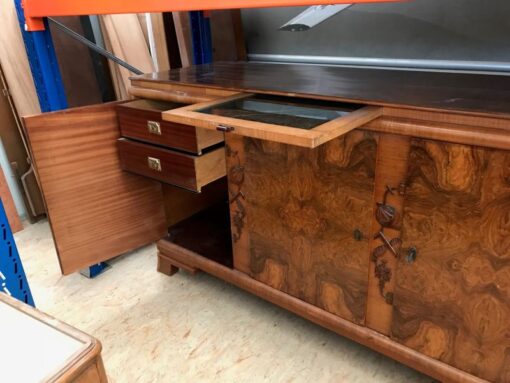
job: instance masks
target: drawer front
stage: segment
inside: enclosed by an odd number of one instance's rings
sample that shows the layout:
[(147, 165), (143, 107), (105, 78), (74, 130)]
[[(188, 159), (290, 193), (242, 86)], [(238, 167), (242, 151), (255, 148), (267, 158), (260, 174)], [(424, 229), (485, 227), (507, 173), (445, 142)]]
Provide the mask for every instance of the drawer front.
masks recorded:
[[(204, 131), (203, 129), (192, 126), (177, 123), (162, 121), (161, 116), (161, 111), (156, 109), (152, 110), (144, 108), (138, 108), (130, 103), (118, 105), (118, 118), (122, 136), (186, 151), (195, 154), (200, 154), (202, 150), (223, 141), (223, 135), (219, 132)], [(142, 100), (138, 100), (134, 102), (139, 102)]]
[(226, 175), (224, 150), (223, 146), (200, 156), (196, 156), (165, 149), (148, 144), (144, 144), (127, 139), (123, 138), (118, 140), (118, 146), (122, 169), (190, 190), (200, 192), (202, 187)]

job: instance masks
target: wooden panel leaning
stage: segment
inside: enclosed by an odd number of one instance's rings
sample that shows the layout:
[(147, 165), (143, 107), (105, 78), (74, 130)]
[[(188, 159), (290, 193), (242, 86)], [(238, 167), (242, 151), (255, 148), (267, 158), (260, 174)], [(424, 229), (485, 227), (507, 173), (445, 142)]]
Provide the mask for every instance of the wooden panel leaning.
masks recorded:
[(415, 139), (411, 146), (403, 222), (403, 243), (397, 271), (394, 299), (394, 313), (391, 334), (394, 339), (420, 352), (487, 380), (501, 383), (510, 381), (510, 161), (510, 152), (477, 147)]
[(29, 117), (25, 119), (32, 154), (45, 202), (62, 272), (68, 274), (152, 242), (162, 237), (166, 228), (161, 185), (157, 182), (124, 172), (120, 166), (116, 143), (120, 135), (115, 108), (116, 102), (97, 106), (78, 108)]
[(359, 324), (364, 324), (367, 292), (369, 259), (368, 255), (377, 144), (377, 136), (360, 130), (351, 132), (327, 143), (314, 150), (227, 134), (227, 159), (235, 268), (270, 286)]

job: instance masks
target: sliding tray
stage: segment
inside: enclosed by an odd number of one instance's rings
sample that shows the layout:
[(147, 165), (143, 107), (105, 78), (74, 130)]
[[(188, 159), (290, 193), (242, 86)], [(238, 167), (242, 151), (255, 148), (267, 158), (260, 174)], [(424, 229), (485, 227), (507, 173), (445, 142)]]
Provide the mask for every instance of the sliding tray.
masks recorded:
[(163, 120), (177, 123), (197, 126), (203, 128), (235, 133), (241, 135), (304, 147), (313, 148), (340, 136), (377, 118), (382, 114), (382, 108), (352, 104), (302, 99), (298, 98), (255, 94), (239, 94), (225, 98), (192, 105), (167, 111), (162, 113)]

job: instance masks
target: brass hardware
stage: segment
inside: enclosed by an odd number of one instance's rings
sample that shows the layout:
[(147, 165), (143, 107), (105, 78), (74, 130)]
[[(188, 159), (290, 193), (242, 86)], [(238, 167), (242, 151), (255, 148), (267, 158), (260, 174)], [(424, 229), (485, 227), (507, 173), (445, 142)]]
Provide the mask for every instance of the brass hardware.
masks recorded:
[(407, 252), (406, 261), (410, 264), (414, 262), (415, 262), (417, 255), (417, 249), (414, 247), (410, 247)]
[(392, 272), (388, 265), (388, 261), (382, 258), (386, 251), (390, 250), (397, 259), (403, 242), (400, 238), (396, 238), (388, 239), (384, 233), (384, 229), (392, 227), (398, 215), (396, 208), (387, 203), (388, 195), (395, 195), (397, 192), (400, 196), (404, 196), (406, 191), (406, 185), (401, 182), (397, 188), (387, 185), (383, 197), (383, 202), (377, 203), (377, 207), (375, 211), (375, 217), (377, 221), (381, 226), (379, 231), (374, 237), (374, 239), (380, 238), (383, 244), (374, 248), (371, 256), (371, 260), (375, 266), (375, 276), (378, 280), (380, 293), (387, 304), (393, 304), (393, 293), (385, 291), (386, 283), (390, 282), (392, 277)]
[(394, 248), (401, 245), (402, 241), (398, 238), (394, 238), (390, 240), (387, 239), (387, 238), (382, 231), (379, 231), (374, 238), (381, 238), (384, 243), (389, 250), (397, 257), (398, 255), (398, 251)]
[[(392, 298), (393, 294), (384, 292), (386, 283), (387, 283), (391, 280), (392, 274), (391, 269), (389, 269), (387, 265), (387, 261), (383, 260), (379, 263), (375, 265), (375, 275), (379, 281), (378, 285), (379, 287), (380, 293), (385, 300), (387, 304), (391, 304), (393, 300)], [(388, 298), (391, 297), (391, 299)]]
[(361, 241), (363, 238), (363, 234), (359, 229), (355, 229), (353, 232), (353, 236), (356, 241)]
[(226, 132), (230, 132), (234, 130), (234, 127), (223, 125), (219, 125), (215, 128), (219, 131)]
[(386, 227), (390, 226), (393, 222), (395, 220), (396, 214), (396, 210), (393, 206), (386, 204), (381, 203), (377, 203), (377, 207), (375, 215), (376, 215), (376, 219), (381, 226)]
[(404, 196), (405, 196), (407, 189), (407, 185), (403, 182), (399, 184), (399, 188), (398, 189), (399, 195)]
[(149, 121), (151, 120), (147, 121), (147, 128), (149, 133), (151, 134), (160, 135), (162, 134), (161, 131), (160, 123), (156, 121)]
[(148, 167), (153, 170), (160, 172), (162, 171), (161, 163), (159, 159), (152, 157), (147, 157)]

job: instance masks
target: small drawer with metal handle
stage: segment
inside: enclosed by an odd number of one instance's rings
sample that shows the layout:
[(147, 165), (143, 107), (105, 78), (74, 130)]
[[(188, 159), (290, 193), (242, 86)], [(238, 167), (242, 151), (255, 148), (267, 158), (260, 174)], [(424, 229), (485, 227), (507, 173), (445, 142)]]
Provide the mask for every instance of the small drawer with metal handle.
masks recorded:
[(133, 101), (122, 103), (117, 106), (117, 113), (122, 136), (144, 142), (151, 143), (200, 155), (202, 151), (216, 144), (223, 142), (224, 138), (222, 133), (203, 129), (188, 125), (171, 122), (163, 121), (161, 117), (162, 112), (185, 106), (181, 103), (141, 99)]
[(197, 192), (201, 191), (202, 187), (226, 175), (225, 152), (223, 147), (213, 149), (199, 156), (184, 153), (134, 141), (124, 138), (120, 138), (117, 142), (119, 153), (121, 168), (127, 171), (155, 179), (162, 182), (180, 187)]

